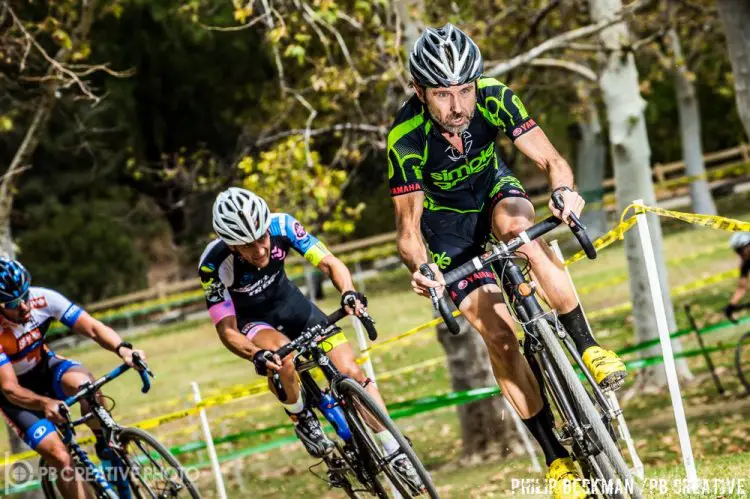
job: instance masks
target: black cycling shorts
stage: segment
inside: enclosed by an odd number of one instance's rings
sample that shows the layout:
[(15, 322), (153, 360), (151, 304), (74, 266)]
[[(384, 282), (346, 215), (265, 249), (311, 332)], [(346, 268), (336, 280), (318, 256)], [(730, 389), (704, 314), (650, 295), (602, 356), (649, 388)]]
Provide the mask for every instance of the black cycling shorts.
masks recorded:
[[(63, 375), (71, 368), (75, 366), (80, 366), (80, 363), (59, 356), (50, 350), (44, 360), (28, 373), (18, 376), (19, 384), (37, 394), (60, 400), (66, 398), (63, 392), (61, 381)], [(35, 411), (14, 405), (0, 392), (0, 410), (9, 425), (30, 448), (35, 449), (47, 435), (56, 433), (56, 427), (39, 411)]]
[(326, 315), (315, 305), (294, 285), (288, 285), (271, 300), (264, 303), (262, 307), (252, 307), (252, 309), (240, 309), (236, 311), (239, 330), (251, 340), (259, 330), (271, 328), (278, 330), (292, 340), (306, 329), (320, 323), (326, 319)]
[[(484, 247), (491, 234), (491, 219), (494, 208), (502, 199), (514, 197), (528, 198), (523, 186), (511, 173), (507, 167), (497, 171), (492, 189), (490, 189), (482, 211), (477, 212), (461, 213), (445, 210), (425, 210), (422, 215), (421, 224), (422, 233), (433, 261), (443, 273), (450, 271), (484, 252)], [(457, 306), (474, 290), (488, 284), (497, 284), (497, 274), (490, 268), (476, 272), (461, 281), (448, 286), (448, 294)]]

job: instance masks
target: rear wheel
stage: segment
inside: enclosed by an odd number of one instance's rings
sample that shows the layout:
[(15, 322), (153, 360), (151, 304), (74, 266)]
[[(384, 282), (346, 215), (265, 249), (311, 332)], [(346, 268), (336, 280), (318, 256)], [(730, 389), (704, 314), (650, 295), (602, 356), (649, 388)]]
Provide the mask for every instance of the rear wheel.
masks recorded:
[[(335, 383), (335, 391), (341, 395), (344, 401), (343, 407), (352, 432), (361, 452), (367, 452), (376, 467), (375, 472), (385, 474), (398, 492), (405, 498), (419, 496), (437, 498), (438, 494), (429, 475), (409, 443), (384, 410), (380, 408), (362, 386), (350, 378), (343, 378)], [(375, 437), (372, 427), (388, 432), (399, 448), (388, 455)], [(403, 465), (410, 464), (411, 470)]]

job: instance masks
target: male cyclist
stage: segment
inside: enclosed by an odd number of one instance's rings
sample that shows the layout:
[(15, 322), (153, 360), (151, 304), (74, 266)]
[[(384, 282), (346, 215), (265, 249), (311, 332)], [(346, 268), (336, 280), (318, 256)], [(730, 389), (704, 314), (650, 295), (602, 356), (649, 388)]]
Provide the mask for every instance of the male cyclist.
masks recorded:
[[(428, 287), (443, 292), (442, 272), (451, 270), (483, 252), (484, 243), (490, 235), (506, 241), (534, 224), (535, 211), (521, 184), (499, 158), (494, 143), (500, 132), (547, 174), (553, 193), (561, 193), (564, 206), (562, 212), (549, 203), (553, 214), (569, 224), (570, 213), (580, 214), (585, 202), (575, 190), (572, 171), (525, 108), (519, 97), (500, 81), (482, 77), (483, 61), (478, 47), (465, 33), (449, 23), (439, 29), (427, 28), (416, 42), (409, 61), (415, 94), (402, 106), (388, 136), (388, 173), (398, 229), (398, 247), (402, 259), (412, 272), (412, 286), (417, 293), (428, 297)], [(494, 270), (486, 268), (446, 289), (457, 307), (482, 336), (487, 345), (496, 378), (506, 396), (544, 450), (550, 477), (558, 480), (555, 496), (562, 498), (565, 480), (571, 483), (575, 492), (564, 497), (583, 497), (572, 460), (557, 439), (543, 408), (545, 404), (532, 371), (519, 350), (513, 330), (514, 323), (504, 303)], [(625, 366), (614, 353), (601, 348), (590, 334), (581, 309), (562, 266), (543, 242), (535, 241), (521, 247), (549, 301), (599, 383), (606, 389), (617, 388), (625, 375)], [(417, 268), (428, 260), (428, 250), (436, 280), (426, 279)]]
[[(63, 424), (65, 420), (59, 409), (63, 399), (76, 393), (81, 384), (94, 379), (91, 373), (78, 362), (66, 359), (49, 350), (45, 344), (45, 334), (54, 320), (58, 320), (74, 332), (92, 339), (105, 349), (116, 353), (127, 364), (133, 366), (133, 354), (138, 353), (145, 361), (145, 354), (123, 341), (116, 332), (93, 317), (59, 293), (50, 289), (32, 286), (30, 273), (17, 261), (0, 258), (0, 410), (8, 423), (30, 447), (42, 456), (48, 465), (57, 470), (57, 484), (60, 492), (66, 499), (94, 497), (72, 470), (72, 459), (52, 423)], [(96, 419), (89, 422), (96, 438), (95, 449), (107, 472), (122, 469), (106, 443)], [(129, 497), (124, 478), (120, 475), (111, 479), (122, 497)], [(81, 401), (81, 409), (84, 414), (90, 411), (87, 402)]]
[(748, 284), (748, 274), (750, 274), (750, 232), (737, 232), (732, 235), (730, 239), (730, 247), (740, 256), (740, 276), (734, 292), (730, 298), (728, 303), (724, 310), (725, 314), (730, 321), (736, 322), (733, 313), (743, 307), (739, 305), (747, 290)]
[[(219, 238), (209, 243), (201, 257), (199, 272), (210, 316), (224, 345), (237, 356), (253, 362), (256, 372), (263, 376), (278, 372), (288, 398), (282, 405), (294, 424), (296, 433), (311, 456), (319, 458), (331, 451), (334, 445), (322, 431), (316, 416), (305, 404), (291, 356), (282, 360), (270, 353), (295, 338), (307, 328), (320, 323), (326, 316), (286, 276), (283, 263), (292, 248), (328, 276), (342, 295), (341, 303), (350, 314), (363, 315), (367, 301), (364, 296), (356, 292), (348, 268), (315, 237), (307, 232), (300, 222), (286, 213), (271, 213), (264, 199), (245, 189), (233, 187), (218, 194), (213, 207), (213, 227)], [(327, 340), (330, 349), (328, 356), (339, 371), (361, 383), (384, 409), (384, 403), (374, 383), (361, 371), (343, 332)], [(403, 454), (394, 459), (393, 466), (420, 489), (421, 483), (409, 460)], [(376, 433), (386, 452), (392, 454), (400, 448), (388, 430)], [(357, 298), (354, 310), (345, 304), (350, 296)]]

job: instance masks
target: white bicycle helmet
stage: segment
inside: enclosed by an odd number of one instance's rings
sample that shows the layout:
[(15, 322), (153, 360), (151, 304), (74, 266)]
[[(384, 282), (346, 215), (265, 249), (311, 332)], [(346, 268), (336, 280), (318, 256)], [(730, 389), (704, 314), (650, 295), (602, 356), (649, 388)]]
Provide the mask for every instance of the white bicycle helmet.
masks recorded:
[(263, 199), (247, 189), (232, 187), (218, 194), (213, 206), (213, 227), (218, 236), (228, 245), (242, 245), (251, 243), (263, 237), (270, 225), (271, 218), (268, 206)]
[(449, 23), (440, 28), (426, 28), (415, 44), (409, 58), (409, 66), (411, 74), (415, 82), (424, 87), (448, 87), (454, 85), (461, 85), (475, 81), (480, 77), (483, 71), (483, 61), (479, 48), (471, 38), (458, 28)]
[(735, 232), (730, 239), (730, 246), (733, 250), (738, 251), (750, 244), (750, 232)]

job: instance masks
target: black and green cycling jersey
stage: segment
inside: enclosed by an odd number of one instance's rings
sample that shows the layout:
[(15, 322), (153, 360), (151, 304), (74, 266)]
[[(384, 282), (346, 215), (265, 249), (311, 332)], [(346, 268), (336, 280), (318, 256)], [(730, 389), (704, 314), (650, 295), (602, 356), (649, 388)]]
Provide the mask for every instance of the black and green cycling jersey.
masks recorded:
[[(458, 212), (479, 212), (503, 179), (496, 176), (507, 169), (497, 154), (495, 143), (500, 130), (513, 141), (536, 126), (520, 99), (510, 88), (493, 78), (480, 78), (477, 83), (477, 97), (476, 110), (468, 128), (462, 135), (464, 153), (462, 154), (451, 145), (433, 122), (425, 106), (415, 94), (402, 107), (388, 135), (388, 169), (391, 195), (395, 197), (417, 191), (425, 191), (425, 210), (447, 210)], [(514, 177), (508, 177), (508, 181), (516, 181)]]

